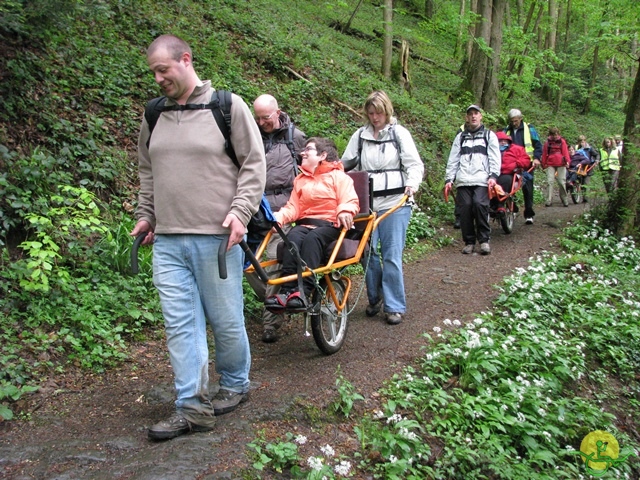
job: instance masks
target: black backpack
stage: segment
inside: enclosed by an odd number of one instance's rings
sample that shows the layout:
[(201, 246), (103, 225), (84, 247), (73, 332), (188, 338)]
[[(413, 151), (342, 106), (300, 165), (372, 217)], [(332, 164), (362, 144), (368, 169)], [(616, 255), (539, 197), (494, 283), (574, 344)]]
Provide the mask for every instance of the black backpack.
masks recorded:
[(165, 106), (166, 100), (165, 96), (159, 97), (149, 101), (145, 109), (144, 115), (149, 127), (150, 134), (146, 144), (148, 148), (150, 139), (160, 114), (167, 111), (178, 111), (208, 109), (210, 110), (225, 140), (225, 151), (239, 170), (240, 168), (236, 155), (230, 140), (231, 134), (231, 92), (224, 90), (216, 90), (209, 104), (190, 104), (169, 106)]
[[(224, 90), (216, 90), (216, 95), (213, 96), (209, 104), (189, 104), (183, 105), (165, 106), (166, 96), (159, 97), (149, 101), (145, 109), (144, 115), (149, 127), (150, 134), (146, 144), (148, 148), (150, 139), (161, 112), (172, 111), (196, 110), (207, 109), (211, 110), (213, 116), (225, 140), (225, 151), (237, 168), (240, 169), (240, 165), (230, 140), (231, 132), (231, 92)], [(260, 207), (257, 212), (252, 216), (247, 227), (249, 234), (255, 236), (259, 239), (263, 238), (272, 227), (272, 223), (268, 220), (267, 215)]]

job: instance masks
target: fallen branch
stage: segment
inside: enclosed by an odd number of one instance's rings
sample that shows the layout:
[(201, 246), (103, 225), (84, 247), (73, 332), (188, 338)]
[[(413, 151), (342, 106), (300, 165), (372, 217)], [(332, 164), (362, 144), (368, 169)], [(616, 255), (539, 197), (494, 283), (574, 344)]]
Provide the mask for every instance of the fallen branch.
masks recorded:
[(306, 83), (312, 84), (312, 82), (304, 77), (300, 74), (295, 71), (289, 67), (288, 66), (284, 66), (285, 69), (298, 78), (302, 80), (308, 82)]
[[(350, 106), (334, 99), (329, 95), (325, 93), (325, 96), (332, 102), (342, 107), (347, 109), (351, 112), (359, 117), (362, 117), (362, 114), (354, 109)], [(286, 70), (298, 78), (305, 81), (313, 86), (313, 83), (291, 68), (287, 66), (283, 66)]]

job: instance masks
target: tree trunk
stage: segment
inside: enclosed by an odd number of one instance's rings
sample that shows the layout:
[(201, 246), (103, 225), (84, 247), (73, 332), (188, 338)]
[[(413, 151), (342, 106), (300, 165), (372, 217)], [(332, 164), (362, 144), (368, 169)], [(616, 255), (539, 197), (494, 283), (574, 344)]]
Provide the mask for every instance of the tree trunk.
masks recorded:
[(434, 0), (425, 0), (425, 17), (430, 20), (433, 16), (435, 11), (435, 7)]
[[(517, 6), (517, 16), (516, 21), (518, 25), (521, 25), (523, 15), (524, 11), (524, 1), (522, 0), (517, 0), (516, 4)], [(532, 6), (533, 8), (533, 3)]]
[[(466, 50), (466, 54), (465, 61), (468, 65), (472, 56), (473, 51), (474, 39), (476, 35), (476, 31), (478, 23), (477, 19), (474, 23), (469, 23), (469, 39), (467, 43)], [(470, 7), (469, 11), (475, 13), (479, 14), (479, 7), (478, 0), (470, 0)], [(462, 71), (467, 72), (466, 67)]]
[[(566, 62), (567, 53), (569, 36), (570, 28), (571, 8), (571, 4), (572, 0), (568, 0), (566, 8), (566, 17), (565, 28), (563, 40), (560, 54), (563, 59), (563, 63), (560, 71), (564, 71), (564, 67)], [(563, 98), (564, 88), (564, 82), (565, 81), (561, 80), (555, 102), (553, 112), (556, 113), (558, 112), (561, 106)]]
[(410, 59), (409, 45), (406, 40), (402, 40), (400, 57), (401, 61), (401, 72), (400, 83), (405, 90), (411, 95), (412, 86), (410, 77), (409, 72), (409, 57)]
[(349, 30), (351, 26), (351, 24), (357, 12), (361, 5), (363, 0), (359, 0), (352, 14), (347, 23), (343, 27), (341, 31), (344, 33), (345, 32)]
[(594, 48), (590, 84), (588, 90), (587, 95), (584, 106), (582, 112), (584, 114), (588, 114), (590, 110), (590, 105), (592, 96), (595, 88), (595, 84), (597, 75), (597, 69), (599, 58), (599, 41), (602, 36), (603, 32), (601, 29), (598, 34), (596, 42), (598, 42)]
[(507, 0), (493, 0), (493, 4), (491, 24), (490, 46), (492, 50), (492, 55), (488, 63), (481, 104), (486, 110), (495, 110), (498, 106), (498, 98), (500, 62), (500, 56), (502, 44), (502, 28)]
[[(533, 31), (538, 31), (540, 22), (541, 20), (544, 9), (544, 6), (541, 5), (539, 9), (538, 14), (536, 18), (535, 24), (532, 30)], [(518, 71), (518, 76), (521, 76), (523, 72), (524, 68), (524, 62), (519, 62)], [(527, 45), (523, 53), (523, 57), (528, 51), (528, 49), (530, 45)]]
[(640, 62), (639, 62), (633, 87), (625, 109), (626, 117), (624, 126), (623, 139), (624, 143), (618, 187), (610, 198), (607, 218), (605, 223), (608, 228), (620, 236), (637, 235), (640, 224), (640, 176), (638, 172), (640, 168)]
[[(549, 0), (549, 8), (548, 13), (549, 21), (549, 25), (545, 43), (545, 50), (552, 51), (557, 54), (556, 43), (557, 45), (557, 27), (561, 6), (558, 5), (557, 0)], [(542, 94), (548, 101), (553, 102), (554, 93), (557, 92), (558, 85), (550, 85), (547, 83), (543, 83)], [(541, 71), (543, 75), (545, 73), (551, 69), (545, 64)], [(557, 64), (553, 67), (557, 69)]]
[(464, 90), (472, 92), (474, 101), (481, 102), (483, 96), (484, 84), (489, 62), (489, 57), (486, 50), (490, 46), (491, 40), (491, 36), (492, 0), (479, 0), (480, 13), (482, 16), (481, 22), (476, 26), (476, 36), (467, 70), (465, 77)]
[[(525, 55), (528, 49), (528, 45), (524, 45), (521, 55), (517, 55), (512, 58), (508, 64), (507, 71), (515, 71), (517, 66), (518, 66), (523, 62), (520, 62), (519, 57)], [(522, 26), (523, 34), (527, 34), (534, 12), (535, 12), (536, 3), (535, 1), (531, 3), (523, 28)]]
[[(464, 31), (464, 25), (462, 21), (460, 21), (459, 27), (455, 46), (453, 55), (456, 60), (459, 56), (461, 48)], [(460, 11), (459, 15), (461, 20), (465, 18), (466, 8), (466, 0), (460, 0)]]
[[(545, 47), (545, 45), (548, 39), (547, 32), (543, 23), (541, 26), (540, 22), (536, 22), (537, 40), (537, 51), (542, 51)], [(538, 64), (536, 68), (534, 73), (534, 77), (539, 80), (544, 72), (545, 71), (544, 66)], [(541, 5), (541, 14), (544, 7)]]
[(384, 37), (382, 63), (382, 73), (385, 78), (389, 79), (391, 75), (392, 47), (393, 33), (393, 26), (392, 22), (393, 14), (393, 0), (385, 0), (384, 4), (383, 15)]

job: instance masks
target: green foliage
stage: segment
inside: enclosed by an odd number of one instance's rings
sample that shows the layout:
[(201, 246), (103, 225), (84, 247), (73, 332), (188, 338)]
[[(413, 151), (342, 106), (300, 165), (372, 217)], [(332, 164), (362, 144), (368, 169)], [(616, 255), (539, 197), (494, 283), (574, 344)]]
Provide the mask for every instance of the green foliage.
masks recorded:
[(338, 392), (339, 398), (334, 401), (330, 406), (331, 410), (336, 413), (339, 413), (345, 417), (349, 417), (356, 401), (363, 401), (364, 397), (356, 391), (355, 387), (341, 374), (340, 368), (339, 366), (337, 372), (336, 387)]
[[(60, 195), (55, 195), (50, 198), (50, 210), (43, 215), (29, 213), (25, 217), (34, 231), (37, 240), (21, 242), (20, 247), (27, 253), (27, 258), (14, 264), (20, 280), (20, 286), (27, 291), (49, 291), (51, 277), (55, 276), (60, 284), (66, 284), (70, 278), (68, 268), (65, 264), (65, 259), (82, 259), (88, 247), (84, 240), (94, 235), (106, 234), (107, 230), (99, 217), (99, 209), (95, 202), (95, 198), (87, 189), (68, 186), (60, 186)], [(68, 262), (72, 267), (76, 262)]]
[[(215, 3), (186, 1), (161, 3), (144, 0), (45, 0), (41, 1), (7, 0), (0, 5), (0, 69), (2, 73), (0, 123), (0, 269), (0, 379), (17, 387), (33, 385), (70, 361), (88, 368), (105, 369), (126, 355), (126, 340), (140, 337), (145, 326), (161, 320), (158, 298), (151, 281), (151, 249), (140, 249), (141, 275), (129, 276), (132, 218), (118, 206), (134, 203), (137, 180), (135, 145), (144, 103), (159, 92), (146, 63), (144, 50), (155, 36), (169, 32), (178, 33), (193, 45), (197, 71), (217, 87), (231, 89), (248, 102), (265, 91), (276, 95), (282, 107), (308, 135), (331, 136), (342, 150), (363, 119), (356, 114), (370, 90), (383, 88), (391, 95), (398, 120), (411, 131), (425, 164), (425, 179), (407, 236), (409, 246), (423, 238), (440, 241), (435, 230), (439, 222), (451, 219), (451, 207), (440, 200), (446, 156), (463, 117), (464, 107), (473, 101), (468, 93), (457, 94), (459, 61), (451, 58), (461, 23), (465, 32), (474, 15), (458, 18), (457, 4), (439, 4), (433, 20), (425, 22), (410, 11), (396, 10), (393, 33), (411, 44), (411, 95), (396, 84), (380, 78), (380, 11), (378, 5), (364, 1), (352, 24), (353, 36), (340, 33), (330, 25), (336, 20), (345, 23), (353, 8), (350, 2), (330, 1), (320, 8), (312, 2), (281, 3), (268, 0), (227, 0)], [(629, 40), (637, 14), (634, 4), (618, 4), (619, 19), (605, 23), (602, 38), (595, 39), (602, 12), (589, 3), (572, 23), (587, 35), (572, 33), (565, 57), (555, 58), (547, 52), (532, 51), (522, 56), (522, 47), (532, 39), (515, 26), (504, 34), (503, 63), (516, 56), (525, 64), (522, 76), (503, 68), (503, 105), (517, 106), (542, 133), (551, 124), (561, 125), (564, 137), (573, 138), (582, 133), (594, 140), (621, 131), (623, 98), (614, 93), (628, 86), (614, 68), (599, 68), (601, 84), (596, 86), (592, 116), (577, 115), (588, 93), (589, 56), (599, 43), (603, 58), (614, 59), (622, 72), (632, 61), (618, 52)], [(565, 106), (555, 113), (550, 104), (531, 93), (538, 85), (564, 89)], [(246, 313), (259, 317), (263, 308), (245, 284)], [(486, 125), (496, 128), (504, 125), (504, 112), (486, 112)], [(112, 212), (103, 207), (98, 215), (93, 206), (109, 201), (115, 206)], [(616, 24), (621, 17), (626, 23), (617, 35)], [(541, 67), (546, 69), (540, 80), (534, 73)]]
[(246, 446), (256, 452), (256, 459), (252, 466), (258, 470), (264, 470), (265, 466), (268, 466), (280, 474), (286, 469), (294, 467), (298, 461), (298, 446), (292, 440), (294, 436), (290, 433), (286, 434), (287, 441), (279, 442), (275, 444), (266, 442), (258, 438)]
[[(567, 253), (562, 256), (542, 256), (506, 279), (495, 307), (496, 313), (485, 313), (463, 327), (460, 321), (445, 319), (442, 327), (434, 327), (435, 341), (417, 367), (408, 367), (389, 382), (384, 392), (388, 399), (383, 412), (377, 412), (372, 420), (365, 418), (357, 432), (368, 459), (382, 457), (382, 461), (364, 463), (363, 467), (387, 477), (399, 465), (409, 465), (414, 478), (512, 478), (549, 478), (543, 473), (552, 467), (556, 478), (577, 478), (582, 472), (575, 455), (582, 439), (591, 430), (602, 429), (613, 433), (626, 450), (638, 447), (614, 422), (616, 409), (635, 418), (640, 414), (635, 397), (640, 385), (634, 373), (640, 367), (639, 324), (640, 251), (630, 238), (618, 239), (596, 225), (580, 224), (567, 230), (563, 243)], [(418, 456), (413, 444), (391, 450), (397, 433), (389, 426), (407, 419), (413, 421), (445, 446), (433, 464), (427, 451)], [(612, 378), (623, 380), (624, 403), (606, 392)], [(640, 468), (636, 460), (630, 459), (615, 468), (632, 478)]]
[[(578, 451), (581, 441), (590, 431), (605, 430), (613, 434), (622, 445), (621, 457), (633, 454), (616, 466), (612, 474), (634, 479), (640, 470), (636, 441), (616, 426), (616, 414), (638, 418), (640, 383), (635, 373), (640, 367), (640, 300), (640, 251), (631, 237), (617, 238), (588, 216), (565, 231), (561, 241), (566, 253), (562, 255), (542, 255), (504, 280), (493, 312), (486, 312), (465, 326), (458, 320), (447, 319), (433, 330), (434, 340), (422, 360), (393, 377), (382, 392), (386, 399), (383, 408), (361, 418), (355, 429), (361, 448), (350, 456), (361, 459), (358, 472), (380, 478), (468, 478), (535, 479), (560, 478), (579, 478), (586, 474)], [(285, 442), (269, 444), (269, 449), (289, 452), (286, 465), (301, 464), (299, 451), (288, 434)], [(309, 456), (307, 478), (323, 475), (332, 479), (334, 474), (322, 457)], [(336, 384), (341, 391), (339, 405), (349, 405), (355, 390), (338, 371)], [(306, 444), (307, 438), (299, 435), (293, 441), (300, 446)], [(329, 458), (336, 453), (327, 445), (321, 451)], [(266, 455), (259, 467), (264, 468), (270, 456)], [(435, 457), (432, 446), (438, 445)]]

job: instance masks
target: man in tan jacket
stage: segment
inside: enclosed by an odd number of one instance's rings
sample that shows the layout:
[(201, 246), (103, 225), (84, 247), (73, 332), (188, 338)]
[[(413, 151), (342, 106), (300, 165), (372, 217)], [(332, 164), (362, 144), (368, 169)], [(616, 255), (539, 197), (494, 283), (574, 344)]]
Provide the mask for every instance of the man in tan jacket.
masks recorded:
[[(154, 244), (154, 282), (159, 292), (165, 320), (167, 341), (177, 394), (176, 411), (171, 417), (150, 427), (148, 434), (152, 440), (169, 439), (189, 432), (211, 430), (215, 423), (215, 416), (229, 412), (246, 400), (249, 386), (250, 350), (244, 322), (242, 279), (243, 252), (238, 245), (245, 234), (248, 221), (259, 205), (265, 185), (265, 154), (258, 128), (248, 107), (240, 97), (233, 95), (231, 110), (231, 143), (237, 157), (238, 167), (227, 154), (224, 138), (209, 108), (181, 108), (209, 104), (215, 92), (208, 81), (201, 81), (194, 70), (191, 48), (181, 39), (171, 35), (161, 35), (147, 49), (147, 62), (166, 98), (165, 109), (159, 116), (151, 134), (147, 120), (143, 119), (138, 143), (140, 184), (139, 205), (136, 211), (137, 223), (131, 234), (135, 236), (148, 232), (143, 244)], [(212, 398), (209, 391), (209, 361), (206, 331), (207, 322), (212, 327), (215, 339), (215, 367), (220, 376), (218, 392)], [(218, 272), (217, 252), (222, 241), (227, 242), (228, 277), (222, 280)]]

